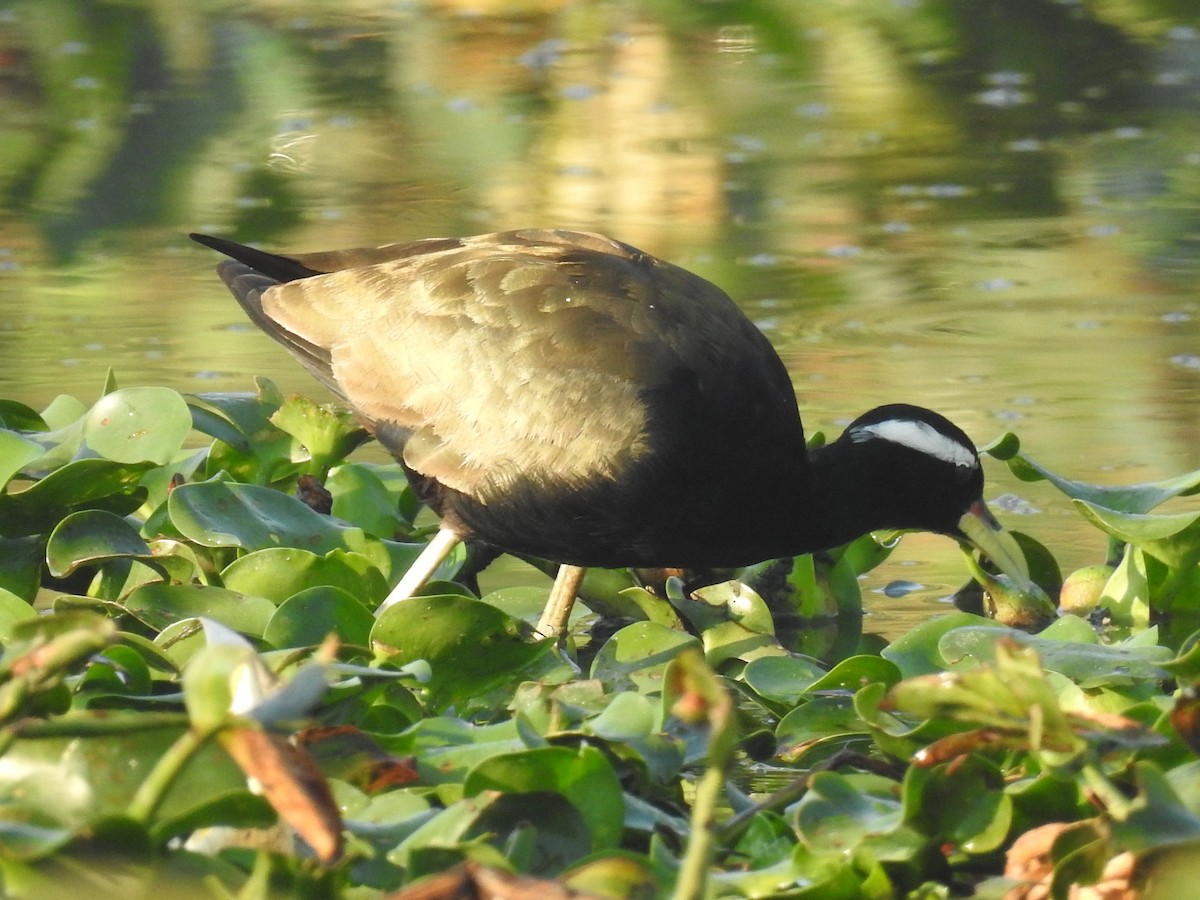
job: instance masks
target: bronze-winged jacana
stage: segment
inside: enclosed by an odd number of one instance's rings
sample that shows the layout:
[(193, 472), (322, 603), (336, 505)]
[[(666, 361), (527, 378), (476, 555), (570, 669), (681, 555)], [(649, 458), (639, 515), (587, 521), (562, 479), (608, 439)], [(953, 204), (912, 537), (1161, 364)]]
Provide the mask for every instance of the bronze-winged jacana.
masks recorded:
[(525, 230), (461, 238), (430, 239), (375, 248), (281, 256), (206, 235), (191, 237), (228, 256), (217, 272), (251, 319), (361, 415), (381, 443), (400, 461), (416, 491), (442, 518), (438, 535), (379, 609), (414, 594), (458, 540), (476, 538), (510, 552), (542, 557), (563, 566), (537, 630), (547, 636), (561, 634), (585, 566), (732, 567), (834, 547), (876, 529), (922, 529), (970, 542), (1019, 583), (1029, 583), (1023, 554), (982, 502), (983, 472), (976, 451), (963, 431), (935, 412), (909, 405), (885, 405), (862, 415), (829, 445), (808, 450), (790, 377), (772, 346), (723, 291), (695, 274), (601, 235), (553, 230)]

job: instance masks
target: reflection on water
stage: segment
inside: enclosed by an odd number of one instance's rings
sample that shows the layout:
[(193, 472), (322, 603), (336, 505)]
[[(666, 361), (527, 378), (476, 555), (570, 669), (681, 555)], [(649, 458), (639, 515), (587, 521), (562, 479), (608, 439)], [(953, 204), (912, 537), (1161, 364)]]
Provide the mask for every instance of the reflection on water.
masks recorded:
[[(1195, 419), (1200, 370), (1196, 294), (1200, 205), (1200, 17), (1182, 4), (945, 3), (563, 3), (551, 0), (339, 4), (276, 0), (238, 4), (27, 0), (0, 7), (0, 182), (5, 200), (0, 235), (0, 393), (39, 406), (61, 391), (94, 395), (111, 365), (123, 384), (160, 383), (186, 390), (245, 389), (262, 373), (288, 389), (320, 396), (319, 388), (266, 338), (251, 329), (211, 274), (211, 258), (181, 235), (203, 229), (284, 249), (327, 248), (536, 225), (599, 229), (698, 271), (723, 285), (773, 338), (794, 376), (809, 429), (835, 429), (872, 404), (901, 398), (937, 407), (983, 442), (1011, 428), (1036, 458), (1077, 478), (1136, 482), (1200, 466)], [(948, 540), (911, 537), (867, 591), (902, 578), (928, 587), (897, 601), (874, 592), (868, 629), (892, 632), (927, 614), (963, 574)], [(1067, 567), (1097, 558), (1104, 544), (1055, 495), (991, 471), (1007, 520), (1047, 542)]]

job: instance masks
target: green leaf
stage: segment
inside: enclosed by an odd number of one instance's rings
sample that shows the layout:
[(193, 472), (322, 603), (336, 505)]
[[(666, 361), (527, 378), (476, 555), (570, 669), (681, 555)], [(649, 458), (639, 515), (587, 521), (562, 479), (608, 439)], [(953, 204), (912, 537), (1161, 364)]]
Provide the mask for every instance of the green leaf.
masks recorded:
[(308, 452), (312, 463), (308, 473), (323, 476), (331, 466), (342, 459), (358, 446), (369, 439), (369, 434), (358, 422), (354, 415), (346, 411), (335, 412), (303, 397), (292, 397), (270, 416), (270, 422), (281, 430), (295, 437)]
[(954, 629), (970, 625), (1006, 629), (1003, 625), (992, 620), (966, 613), (957, 612), (934, 618), (914, 628), (893, 642), (881, 652), (881, 656), (897, 665), (904, 677), (935, 673), (947, 667), (947, 661), (940, 655), (939, 642), (943, 635)]
[(666, 667), (684, 647), (700, 645), (695, 637), (666, 626), (651, 622), (636, 622), (618, 631), (603, 645), (593, 660), (590, 677), (601, 680), (613, 691), (628, 690), (632, 688), (648, 691), (662, 691)]
[(842, 691), (855, 692), (867, 684), (878, 683), (890, 686), (900, 681), (902, 676), (900, 670), (896, 664), (886, 659), (871, 655), (856, 655), (847, 658), (836, 664), (831, 670), (820, 677), (805, 690), (805, 694), (816, 694), (820, 692)]
[(0, 587), (0, 643), (8, 644), (13, 634), (13, 627), (18, 623), (39, 617), (37, 611), (27, 602), (12, 592)]
[(856, 713), (852, 696), (825, 696), (815, 698), (791, 710), (779, 723), (775, 731), (776, 738), (780, 745), (801, 745), (819, 741), (841, 740), (866, 734), (868, 729)]
[(1005, 791), (1004, 774), (998, 767), (981, 757), (970, 756), (956, 762), (927, 768), (915, 766), (909, 768), (904, 781), (904, 803), (907, 819), (939, 843), (947, 843), (969, 854), (989, 853), (999, 848), (1007, 837), (1013, 821), (1013, 800)]
[(340, 588), (322, 584), (297, 593), (278, 607), (267, 624), (263, 634), (264, 640), (273, 647), (284, 649), (318, 645), (330, 634), (336, 634), (342, 643), (367, 646), (375, 619), (370, 609), (360, 600)]
[(593, 852), (617, 846), (625, 818), (620, 782), (604, 754), (595, 748), (585, 745), (577, 748), (559, 747), (544, 747), (493, 756), (482, 761), (469, 772), (463, 784), (464, 797), (473, 797), (487, 791), (538, 796), (558, 793), (577, 809), (587, 825)]
[(91, 450), (103, 457), (121, 463), (150, 462), (165, 466), (179, 452), (192, 427), (192, 417), (185, 401), (176, 391), (163, 387), (137, 387), (117, 390), (102, 397), (87, 414), (83, 426), (84, 441)]
[(1133, 544), (1128, 544), (1118, 565), (1103, 586), (1098, 604), (1107, 610), (1115, 625), (1145, 628), (1149, 623), (1153, 609), (1148, 562), (1145, 551)]
[(1137, 853), (1188, 843), (1200, 842), (1200, 816), (1184, 807), (1168, 780), (1158, 767), (1148, 762), (1138, 762), (1134, 768), (1139, 791), (1126, 810), (1113, 816), (1112, 830), (1114, 838), (1123, 846)]
[(846, 776), (833, 772), (819, 772), (811, 776), (809, 790), (797, 805), (794, 814), (795, 826), (801, 839), (811, 852), (826, 855), (849, 855), (869, 837), (889, 834), (903, 827), (904, 811), (897, 784), (879, 776), (864, 774)]
[(13, 477), (17, 473), (28, 464), (42, 456), (44, 451), (41, 445), (9, 430), (0, 430), (0, 488), (7, 484)]
[(1200, 470), (1180, 476), (1156, 482), (1124, 486), (1110, 486), (1085, 483), (1065, 478), (1040, 465), (1019, 452), (1019, 441), (1009, 433), (981, 451), (1007, 462), (1013, 473), (1023, 481), (1047, 480), (1069, 497), (1086, 505), (1101, 507), (1110, 510), (1136, 514), (1147, 513), (1168, 499), (1197, 493), (1200, 489)]
[(338, 549), (331, 550), (323, 556), (291, 547), (271, 547), (248, 553), (235, 560), (221, 572), (221, 581), (227, 589), (268, 599), (279, 604), (305, 589), (320, 586), (337, 588), (352, 595), (372, 609), (387, 595), (388, 586), (378, 567), (367, 556)]
[(825, 675), (827, 671), (814, 661), (804, 657), (790, 656), (765, 656), (750, 661), (742, 671), (740, 678), (760, 696), (768, 700), (795, 705), (809, 686)]
[(87, 406), (76, 398), (68, 395), (57, 395), (41, 413), (41, 418), (45, 423), (48, 431), (54, 432), (65, 429), (78, 422), (85, 416), (88, 410)]
[(337, 467), (331, 471), (324, 485), (333, 496), (332, 514), (363, 529), (368, 533), (380, 538), (391, 539), (409, 526), (399, 513), (399, 495), (393, 492), (379, 476), (374, 468), (358, 463), (348, 463)]
[(180, 620), (199, 617), (215, 620), (237, 632), (260, 638), (277, 608), (267, 599), (247, 596), (221, 588), (197, 585), (176, 585), (160, 583), (150, 583), (137, 588), (122, 603), (127, 610), (145, 624), (159, 631)]
[(124, 518), (103, 510), (86, 510), (67, 515), (55, 528), (49, 538), (46, 554), (49, 571), (56, 577), (65, 577), (82, 565), (93, 565), (117, 558), (136, 558), (147, 562), (154, 559), (149, 546), (134, 527)]
[(39, 589), (45, 557), (44, 539), (41, 535), (16, 538), (0, 538), (0, 587), (29, 602), (34, 600)]
[(422, 659), (429, 663), (433, 673), (428, 687), (434, 707), (443, 708), (480, 696), (521, 671), (548, 652), (552, 642), (527, 643), (523, 638), (524, 625), (491, 605), (461, 596), (439, 595), (409, 598), (388, 608), (376, 621), (369, 640), (390, 650), (389, 663), (399, 666)]
[(1152, 556), (1177, 569), (1190, 568), (1200, 562), (1200, 513), (1183, 513), (1168, 515), (1153, 515), (1126, 512), (1077, 499), (1075, 505), (1087, 519), (1105, 532), (1121, 540), (1134, 544)]
[[(0, 772), (0, 811), (0, 829), (7, 851), (38, 858), (59, 844), (53, 837), (59, 827), (73, 832), (107, 815), (123, 813), (140, 785), (187, 726), (177, 714), (159, 720), (140, 712), (104, 711), (93, 713), (75, 713), (58, 718), (60, 736), (18, 741), (5, 751), (5, 765)], [(217, 748), (205, 748), (169, 787), (159, 815), (166, 819), (197, 809), (234, 790), (246, 794), (244, 778)], [(48, 830), (40, 836), (22, 826), (21, 822)], [(215, 823), (211, 818), (194, 820), (196, 827)], [(239, 819), (227, 816), (219, 820), (233, 824)]]
[(137, 510), (146, 496), (145, 489), (137, 486), (142, 474), (150, 468), (151, 463), (123, 463), (102, 459), (80, 459), (59, 468), (26, 489), (14, 494), (0, 494), (0, 536), (15, 537), (49, 532), (59, 521), (73, 512), (86, 509), (104, 509), (121, 516)]
[(1044, 635), (1035, 636), (1019, 631), (969, 626), (950, 631), (939, 641), (939, 652), (954, 668), (961, 668), (965, 660), (979, 664), (994, 664), (997, 660), (1002, 642), (1015, 643), (1036, 650), (1042, 666), (1047, 670), (1059, 672), (1086, 689), (1115, 684), (1130, 684), (1169, 677), (1162, 665), (1171, 660), (1174, 654), (1169, 648), (1158, 646), (1106, 646), (1094, 642), (1082, 643), (1076, 640), (1055, 640)]
[(31, 408), (15, 400), (7, 399), (0, 399), (0, 428), (11, 431), (48, 431), (49, 427), (40, 415)]
[[(279, 546), (293, 547), (324, 555), (338, 549), (363, 554), (389, 578), (397, 578), (419, 555), (424, 545), (399, 543), (370, 537), (361, 530), (317, 513), (296, 498), (268, 487), (215, 480), (182, 485), (170, 493), (168, 508), (171, 521), (183, 535), (206, 547), (237, 547), (250, 551)], [(439, 576), (449, 567), (451, 574), (462, 559), (461, 553), (436, 572)]]

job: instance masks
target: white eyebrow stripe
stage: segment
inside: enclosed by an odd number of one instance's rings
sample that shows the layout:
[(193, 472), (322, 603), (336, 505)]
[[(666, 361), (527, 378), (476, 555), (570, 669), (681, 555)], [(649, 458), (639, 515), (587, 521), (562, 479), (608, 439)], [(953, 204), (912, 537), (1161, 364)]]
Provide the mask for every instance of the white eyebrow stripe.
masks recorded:
[(852, 441), (859, 442), (878, 438), (902, 445), (946, 462), (966, 468), (978, 467), (978, 459), (974, 450), (965, 446), (960, 442), (944, 434), (925, 422), (893, 419), (855, 428), (849, 435)]

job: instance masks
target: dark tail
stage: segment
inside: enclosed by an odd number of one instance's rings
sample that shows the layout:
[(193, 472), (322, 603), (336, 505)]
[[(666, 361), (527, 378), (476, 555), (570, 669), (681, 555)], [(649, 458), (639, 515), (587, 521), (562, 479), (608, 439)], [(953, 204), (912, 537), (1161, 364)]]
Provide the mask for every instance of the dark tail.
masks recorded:
[(326, 273), (312, 269), (291, 258), (266, 252), (222, 238), (197, 233), (193, 233), (188, 236), (195, 241), (242, 263), (259, 273), (277, 282), (286, 282), (310, 277)]

